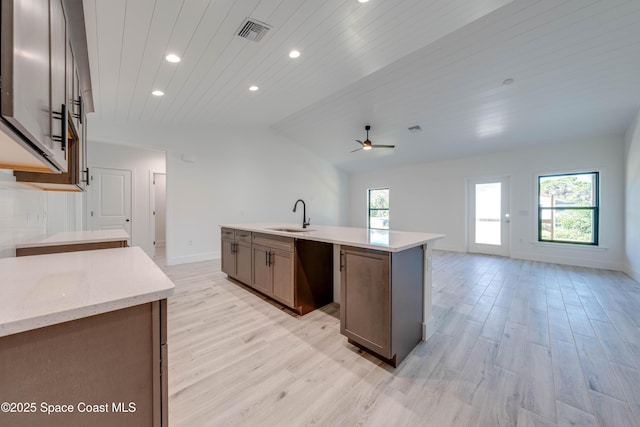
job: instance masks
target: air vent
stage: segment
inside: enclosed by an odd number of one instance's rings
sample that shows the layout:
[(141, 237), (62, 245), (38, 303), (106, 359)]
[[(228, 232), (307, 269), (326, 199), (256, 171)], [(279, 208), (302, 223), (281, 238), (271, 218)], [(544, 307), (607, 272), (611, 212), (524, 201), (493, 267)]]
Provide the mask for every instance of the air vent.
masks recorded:
[(413, 133), (418, 132), (419, 132), (423, 129), (418, 125), (413, 126), (409, 127), (408, 126), (408, 130)]
[(239, 31), (237, 33), (238, 36), (242, 37), (255, 42), (259, 42), (271, 28), (269, 25), (251, 18), (247, 18), (240, 27)]

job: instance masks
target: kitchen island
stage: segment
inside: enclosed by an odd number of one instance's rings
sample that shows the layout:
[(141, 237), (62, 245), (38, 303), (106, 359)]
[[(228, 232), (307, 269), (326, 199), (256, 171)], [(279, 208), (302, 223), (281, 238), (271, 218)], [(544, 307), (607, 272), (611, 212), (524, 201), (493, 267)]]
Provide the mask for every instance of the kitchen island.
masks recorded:
[(129, 235), (123, 229), (109, 229), (105, 230), (61, 232), (53, 233), (31, 238), (16, 245), (16, 256), (23, 256), (67, 252), (124, 247), (128, 246)]
[(118, 248), (0, 259), (1, 282), (0, 291), (0, 402), (9, 402), (8, 411), (0, 412), (0, 425), (22, 426), (41, 425), (81, 425), (104, 426), (120, 425), (157, 426), (167, 425), (166, 298), (174, 293), (174, 284), (139, 247)]
[(434, 242), (446, 236), (439, 234), (314, 225), (304, 228), (297, 225), (273, 223), (222, 224), (222, 270), (232, 278), (292, 308), (301, 315), (334, 300), (341, 305), (341, 333), (348, 337), (350, 342), (395, 366), (403, 360), (419, 341), (428, 339), (434, 331), (431, 309), (432, 266), (431, 257)]

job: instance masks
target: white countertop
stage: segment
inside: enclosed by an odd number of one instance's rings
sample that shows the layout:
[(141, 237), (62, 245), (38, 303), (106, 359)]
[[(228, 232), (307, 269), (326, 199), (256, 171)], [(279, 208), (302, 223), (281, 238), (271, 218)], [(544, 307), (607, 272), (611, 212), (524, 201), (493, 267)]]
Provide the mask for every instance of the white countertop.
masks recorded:
[(46, 235), (31, 239), (16, 245), (16, 249), (39, 247), (91, 243), (96, 243), (118, 241), (128, 240), (129, 236), (124, 229), (110, 229), (108, 230), (84, 231), (60, 232)]
[[(252, 223), (248, 224), (224, 224), (220, 227), (232, 228), (241, 230), (296, 238), (373, 249), (391, 252), (397, 252), (428, 243), (446, 236), (442, 234), (417, 232), (378, 230), (359, 228), (318, 225), (310, 225), (307, 229), (303, 229), (300, 224), (266, 223)], [(293, 232), (273, 230), (279, 228), (287, 228), (305, 231)]]
[(174, 284), (140, 247), (121, 248), (96, 250), (0, 259), (0, 337), (107, 312), (167, 298), (174, 293)]

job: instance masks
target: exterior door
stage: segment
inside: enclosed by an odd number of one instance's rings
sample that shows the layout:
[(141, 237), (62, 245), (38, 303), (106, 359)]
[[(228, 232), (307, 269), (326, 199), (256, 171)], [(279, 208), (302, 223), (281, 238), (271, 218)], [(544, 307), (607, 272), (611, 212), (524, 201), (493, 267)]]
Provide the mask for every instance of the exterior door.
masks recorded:
[(510, 252), (509, 243), (510, 220), (509, 205), (509, 177), (489, 179), (474, 179), (469, 181), (468, 196), (468, 228), (469, 232), (468, 241), (468, 248), (469, 252), (481, 253), (504, 256), (509, 256)]
[[(111, 229), (124, 229), (131, 237), (131, 217), (131, 195), (132, 191), (131, 182), (131, 171), (118, 169), (96, 168), (91, 169), (91, 206), (90, 217), (92, 230)], [(129, 245), (131, 245), (131, 239), (129, 239)]]

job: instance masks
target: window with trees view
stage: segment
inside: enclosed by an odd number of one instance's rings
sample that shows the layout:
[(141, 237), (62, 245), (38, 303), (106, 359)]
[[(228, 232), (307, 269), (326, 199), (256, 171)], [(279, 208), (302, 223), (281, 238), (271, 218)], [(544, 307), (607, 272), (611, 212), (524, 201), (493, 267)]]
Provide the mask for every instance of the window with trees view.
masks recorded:
[(389, 229), (389, 188), (383, 188), (381, 189), (372, 189), (368, 190), (368, 227), (372, 229)]
[(556, 242), (594, 245), (598, 245), (599, 185), (599, 172), (594, 172), (584, 173), (538, 176), (538, 240), (545, 242)]

